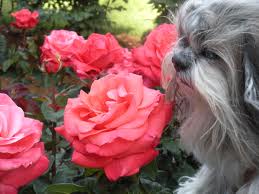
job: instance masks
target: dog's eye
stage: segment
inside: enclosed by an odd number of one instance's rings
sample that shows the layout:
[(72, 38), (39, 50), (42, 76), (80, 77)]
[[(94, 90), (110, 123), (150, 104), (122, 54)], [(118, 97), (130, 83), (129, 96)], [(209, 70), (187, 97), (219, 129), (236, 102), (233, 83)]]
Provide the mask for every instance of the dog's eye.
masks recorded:
[(219, 56), (213, 52), (207, 49), (204, 49), (201, 53), (201, 55), (209, 59), (214, 60), (219, 58)]
[(187, 38), (185, 36), (182, 40), (182, 46), (185, 48), (189, 46), (189, 42)]

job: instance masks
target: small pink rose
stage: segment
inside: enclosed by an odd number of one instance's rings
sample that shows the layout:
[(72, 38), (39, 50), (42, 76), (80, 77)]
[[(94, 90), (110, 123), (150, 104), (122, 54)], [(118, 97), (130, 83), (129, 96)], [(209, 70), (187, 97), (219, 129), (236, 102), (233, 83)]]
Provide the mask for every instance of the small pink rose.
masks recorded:
[(134, 67), (136, 73), (143, 75), (144, 81), (149, 87), (160, 86), (161, 72), (161, 65), (165, 56), (167, 52), (169, 52), (173, 45), (177, 39), (177, 35), (176, 26), (173, 24), (162, 24), (153, 30), (147, 37), (145, 42), (143, 46), (133, 49), (132, 52), (133, 60), (135, 65)]
[(86, 42), (82, 36), (79, 36), (76, 32), (64, 30), (54, 30), (49, 34), (51, 35), (46, 36), (44, 42), (43, 46), (41, 48), (41, 60), (42, 66), (45, 71), (49, 73), (55, 73), (59, 71), (63, 66), (69, 66), (72, 57), (83, 48)]
[(21, 9), (21, 10), (11, 13), (11, 17), (12, 15), (15, 19), (15, 21), (10, 24), (16, 27), (16, 28), (23, 29), (29, 29), (33, 28), (37, 25), (39, 21), (38, 17), (39, 15), (38, 11), (34, 11), (32, 12), (27, 9)]
[(121, 62), (123, 59), (123, 49), (116, 40), (113, 35), (109, 34), (103, 35), (94, 33), (89, 36), (85, 45), (85, 47), (82, 47), (80, 52), (77, 53), (72, 59), (71, 64), (72, 62), (72, 67), (77, 74), (80, 78), (90, 78), (94, 77), (100, 73), (102, 71), (107, 69), (113, 65), (113, 64)]

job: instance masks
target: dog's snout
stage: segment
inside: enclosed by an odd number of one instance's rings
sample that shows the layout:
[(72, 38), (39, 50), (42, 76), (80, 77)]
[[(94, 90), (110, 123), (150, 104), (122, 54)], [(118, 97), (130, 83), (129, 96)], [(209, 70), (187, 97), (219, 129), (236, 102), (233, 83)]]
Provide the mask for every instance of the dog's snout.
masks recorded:
[(187, 69), (190, 65), (190, 58), (189, 54), (183, 51), (179, 51), (181, 52), (175, 52), (172, 57), (172, 63), (174, 64), (176, 71), (183, 71)]

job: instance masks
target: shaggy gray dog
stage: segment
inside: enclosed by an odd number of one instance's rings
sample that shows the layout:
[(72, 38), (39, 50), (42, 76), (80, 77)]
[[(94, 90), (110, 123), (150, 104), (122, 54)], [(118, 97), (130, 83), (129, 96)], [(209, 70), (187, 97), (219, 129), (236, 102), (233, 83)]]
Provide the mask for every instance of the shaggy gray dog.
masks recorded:
[[(199, 162), (203, 164), (198, 173), (193, 177), (185, 177), (180, 180), (180, 188), (174, 193), (181, 194), (259, 194), (259, 0), (189, 0), (180, 8), (176, 18), (176, 23), (178, 28), (179, 38), (173, 50), (166, 58), (163, 68), (165, 86), (170, 95), (174, 97), (179, 106), (178, 117), (182, 123), (180, 130), (181, 141), (185, 148), (195, 156)], [(175, 78), (166, 83), (169, 77)]]

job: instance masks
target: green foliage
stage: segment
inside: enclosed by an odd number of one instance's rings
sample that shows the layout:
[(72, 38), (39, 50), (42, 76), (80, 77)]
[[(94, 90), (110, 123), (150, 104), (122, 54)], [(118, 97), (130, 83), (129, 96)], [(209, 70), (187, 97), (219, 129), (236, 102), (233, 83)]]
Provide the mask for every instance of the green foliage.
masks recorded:
[(6, 40), (5, 36), (0, 34), (0, 61), (3, 61), (5, 59), (6, 49)]
[(86, 192), (87, 190), (86, 188), (75, 184), (60, 183), (62, 184), (54, 184), (47, 187), (46, 192), (49, 194), (69, 194), (75, 192)]
[(43, 102), (41, 106), (41, 110), (44, 117), (47, 121), (56, 122), (57, 122), (61, 119), (62, 119), (64, 112), (64, 110), (62, 110), (55, 112), (50, 106), (47, 102)]
[(109, 19), (113, 22), (112, 25), (112, 29), (113, 27), (116, 32), (125, 32), (126, 29), (129, 34), (141, 36), (146, 32), (154, 28), (155, 24), (155, 19), (158, 15), (159, 14), (156, 9), (153, 9), (153, 5), (149, 3), (149, 0), (127, 0), (129, 1), (121, 0), (112, 1), (110, 0), (100, 0), (101, 4), (108, 6), (110, 8), (107, 15)]
[(176, 10), (179, 6), (180, 5), (185, 1), (183, 0), (150, 0), (150, 3), (152, 3), (156, 9), (157, 9), (160, 14), (156, 21), (158, 23), (166, 23), (170, 22), (171, 19), (172, 21), (172, 15), (174, 15)]

